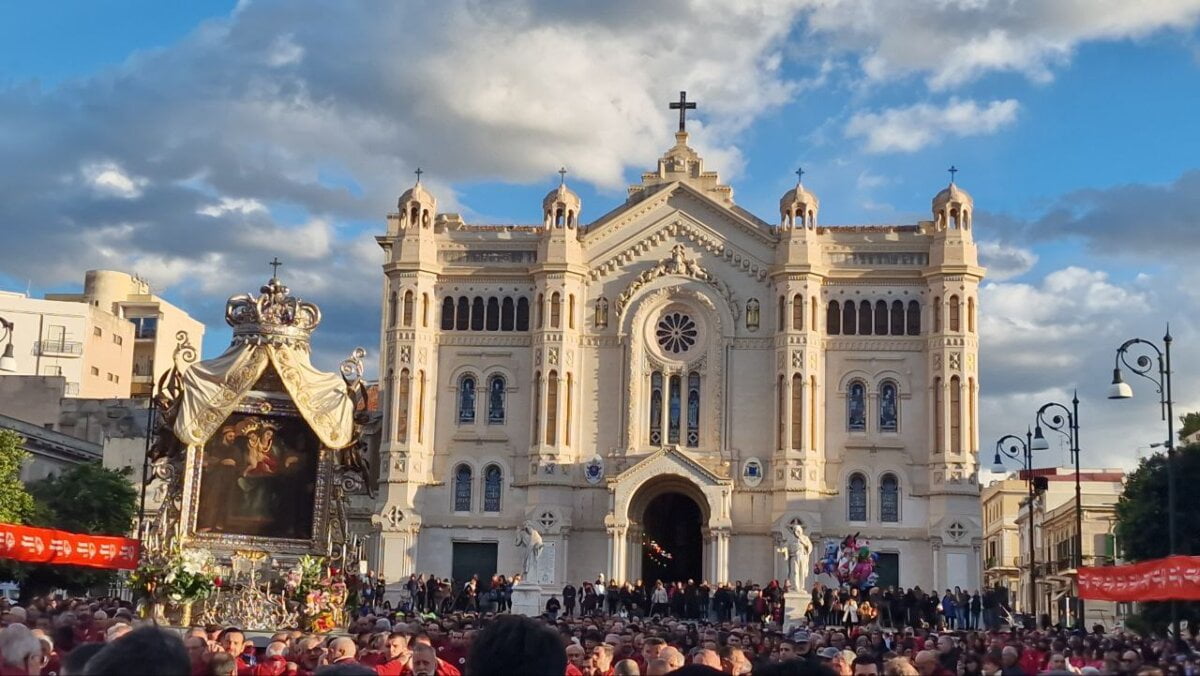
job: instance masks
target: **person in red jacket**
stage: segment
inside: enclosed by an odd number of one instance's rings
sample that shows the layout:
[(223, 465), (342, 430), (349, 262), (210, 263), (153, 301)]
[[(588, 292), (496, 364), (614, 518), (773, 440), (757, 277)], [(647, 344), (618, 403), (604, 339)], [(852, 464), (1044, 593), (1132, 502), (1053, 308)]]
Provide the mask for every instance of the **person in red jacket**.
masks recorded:
[(430, 644), (420, 642), (413, 645), (411, 663), (411, 670), (412, 676), (461, 676), (461, 671), (456, 667), (437, 657), (436, 651)]
[(277, 641), (273, 641), (267, 645), (263, 661), (253, 668), (253, 676), (281, 676), (288, 671), (287, 659), (284, 655), (287, 649), (286, 643)]
[(412, 673), (409, 664), (412, 653), (409, 649), (409, 643), (407, 635), (400, 633), (392, 633), (388, 637), (384, 650), (383, 660), (374, 666), (378, 676), (404, 676)]
[(220, 632), (219, 642), (225, 653), (231, 656), (236, 656), (237, 676), (253, 676), (253, 669), (244, 658), (244, 651), (246, 644), (244, 633), (240, 629), (233, 627), (229, 627)]

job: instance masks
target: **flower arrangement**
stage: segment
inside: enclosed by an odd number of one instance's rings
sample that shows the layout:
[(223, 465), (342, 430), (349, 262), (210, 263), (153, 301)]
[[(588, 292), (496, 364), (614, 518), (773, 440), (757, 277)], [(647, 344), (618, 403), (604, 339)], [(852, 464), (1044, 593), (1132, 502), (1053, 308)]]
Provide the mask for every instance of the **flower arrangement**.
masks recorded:
[(343, 624), (346, 618), (346, 606), (349, 595), (349, 590), (341, 571), (326, 566), (321, 557), (302, 556), (283, 576), (285, 595), (296, 607), (300, 618), (307, 630), (323, 634)]
[[(206, 550), (174, 548), (164, 556), (149, 556), (142, 559), (138, 567), (130, 574), (129, 585), (141, 599), (155, 606), (166, 603), (188, 607), (194, 602), (203, 600), (211, 596), (216, 587), (216, 578), (212, 554)], [(184, 618), (190, 617), (190, 612), (185, 610)]]
[(673, 559), (673, 555), (654, 540), (650, 539), (643, 542), (643, 546), (647, 554), (651, 560), (660, 565), (665, 565)]

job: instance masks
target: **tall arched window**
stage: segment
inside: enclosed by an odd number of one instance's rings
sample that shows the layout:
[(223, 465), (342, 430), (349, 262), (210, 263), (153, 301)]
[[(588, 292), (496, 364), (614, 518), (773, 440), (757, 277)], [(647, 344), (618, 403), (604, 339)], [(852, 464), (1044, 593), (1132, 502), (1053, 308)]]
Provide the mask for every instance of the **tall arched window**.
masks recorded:
[(786, 326), (786, 297), (781, 295), (778, 299), (777, 318), (778, 330), (783, 331)]
[(398, 298), (397, 293), (393, 291), (389, 296), (388, 303), (388, 319), (387, 319), (389, 328), (395, 328), (397, 321), (397, 308)]
[(879, 396), (879, 430), (883, 432), (898, 432), (898, 406), (899, 398), (897, 385), (892, 381), (885, 381), (880, 385)]
[(651, 374), (651, 382), (649, 416), (649, 441), (652, 446), (658, 446), (662, 444), (662, 415), (663, 393), (663, 375), (657, 371)]
[(560, 293), (556, 292), (551, 295), (550, 306), (550, 328), (561, 328), (561, 298)]
[(909, 302), (907, 309), (906, 328), (907, 335), (913, 336), (920, 335), (921, 329), (920, 305), (918, 301), (914, 300)]
[(950, 381), (951, 425), (951, 443), (950, 447), (952, 453), (960, 453), (962, 449), (962, 440), (961, 436), (962, 422), (961, 382), (959, 376), (953, 376)]
[(942, 302), (940, 297), (935, 297), (933, 309), (933, 331), (936, 333), (942, 331)]
[(860, 301), (858, 305), (859, 309), (858, 314), (858, 332), (862, 335), (872, 335), (872, 305), (870, 301)]
[(558, 406), (558, 376), (557, 372), (552, 370), (548, 373), (547, 382), (547, 405), (545, 439), (546, 445), (554, 445), (557, 441), (556, 428), (557, 424)]
[(945, 451), (945, 442), (944, 429), (945, 421), (943, 383), (942, 378), (938, 377), (934, 379), (934, 394), (933, 399), (935, 423), (935, 450), (940, 453)]
[(810, 298), (810, 326), (813, 331), (819, 330), (818, 317), (818, 306), (816, 297), (814, 296)]
[(473, 474), (470, 466), (465, 464), (460, 464), (455, 468), (454, 487), (454, 512), (467, 512), (471, 511), (472, 503), (472, 486)]
[(455, 324), (455, 330), (467, 330), (469, 326), (470, 310), (470, 302), (467, 297), (462, 296), (458, 299), (456, 311)]
[(904, 335), (905, 325), (905, 315), (904, 302), (897, 300), (891, 304), (890, 321), (890, 334), (898, 336)]
[(845, 301), (842, 313), (842, 333), (845, 335), (856, 335), (856, 320), (857, 316), (855, 310), (855, 303), (852, 301)]
[(688, 379), (687, 430), (686, 445), (694, 448), (699, 446), (699, 425), (701, 396), (700, 391), (701, 378), (698, 372), (689, 372)]
[(536, 315), (536, 324), (538, 328), (543, 328), (544, 324), (544, 317), (545, 311), (543, 294), (539, 294), (537, 298), (537, 304), (535, 309)]
[(815, 376), (810, 376), (808, 397), (809, 403), (809, 426), (810, 448), (814, 450), (818, 448), (817, 439), (818, 430), (817, 401), (817, 382)]
[(778, 423), (777, 427), (778, 441), (778, 448), (781, 449), (787, 448), (788, 443), (786, 419), (788, 401), (785, 376), (781, 374), (778, 378), (777, 395), (777, 407)]
[(564, 415), (564, 445), (569, 447), (572, 443), (573, 405), (573, 374), (567, 371), (565, 380)]
[(422, 305), (421, 309), (422, 323), (422, 327), (428, 327), (429, 323), (429, 293), (422, 293)]
[[(500, 323), (500, 330), (505, 331), (512, 331), (514, 328), (514, 303), (511, 297), (506, 296), (502, 300), (501, 304)], [(527, 321), (527, 306), (526, 308), (526, 323)]]
[(483, 297), (475, 296), (472, 305), (470, 326), (470, 330), (475, 331), (483, 331), (485, 323), (485, 305)]
[(506, 416), (506, 383), (505, 379), (502, 375), (496, 374), (491, 376), (488, 383), (488, 424), (504, 424)]
[(850, 383), (847, 390), (847, 430), (852, 431), (866, 431), (866, 388), (864, 382), (856, 380)]
[(407, 442), (410, 398), (410, 387), (411, 375), (409, 369), (402, 369), (398, 380), (395, 398), (396, 406), (396, 439), (402, 443)]
[(803, 378), (799, 373), (792, 375), (791, 384), (791, 448), (800, 451), (803, 447)]
[(413, 323), (415, 297), (411, 289), (404, 292), (403, 309), (403, 326), (408, 327), (412, 327)]
[(535, 375), (533, 394), (533, 429), (531, 437), (534, 444), (537, 444), (541, 430), (540, 424), (541, 416), (542, 376), (539, 370)]
[(416, 427), (417, 425), (417, 443), (423, 443), (424, 418), (425, 406), (425, 397), (426, 379), (424, 370), (418, 371), (417, 406)]
[(854, 473), (849, 477), (848, 484), (847, 517), (849, 521), (866, 521), (868, 509), (867, 490), (867, 484), (865, 476), (860, 473)]
[(967, 297), (967, 328), (968, 332), (973, 333), (975, 332), (975, 302), (973, 297)]
[(899, 481), (895, 474), (887, 473), (880, 480), (880, 518), (881, 522), (894, 523), (899, 522)]
[(501, 508), (502, 486), (502, 471), (498, 465), (492, 464), (486, 467), (484, 471), (484, 488), (483, 511), (487, 513), (499, 513)]
[(952, 295), (949, 300), (949, 330), (953, 332), (960, 331), (960, 304), (957, 295)]
[(967, 423), (968, 433), (967, 438), (968, 450), (975, 450), (977, 442), (976, 429), (977, 420), (976, 417), (976, 388), (974, 378), (969, 378), (967, 391), (968, 405), (968, 410)]
[(880, 300), (875, 303), (874, 332), (875, 335), (888, 335), (888, 304), (884, 301)]
[(444, 299), (442, 307), (441, 328), (444, 331), (454, 329), (455, 321), (455, 306), (453, 298), (449, 297)]
[[(500, 329), (500, 303), (498, 297), (488, 297), (486, 309), (485, 330), (490, 331), (496, 331)], [(511, 311), (511, 302), (509, 308)]]
[(516, 316), (516, 331), (529, 331), (529, 302), (527, 298), (523, 297), (519, 297), (517, 301)]
[(475, 420), (476, 398), (476, 378), (472, 375), (464, 375), (460, 380), (459, 384), (458, 411), (458, 424), (473, 424)]
[(668, 379), (668, 444), (680, 444), (680, 429), (682, 408), (681, 379), (679, 375), (671, 375)]
[(798, 294), (793, 296), (792, 301), (792, 330), (802, 330), (804, 317), (803, 297)]
[(575, 328), (575, 316), (576, 312), (575, 307), (575, 298), (574, 294), (568, 294), (567, 322), (568, 328), (573, 329)]
[(840, 335), (841, 313), (838, 301), (830, 301), (827, 311), (827, 333), (830, 335)]

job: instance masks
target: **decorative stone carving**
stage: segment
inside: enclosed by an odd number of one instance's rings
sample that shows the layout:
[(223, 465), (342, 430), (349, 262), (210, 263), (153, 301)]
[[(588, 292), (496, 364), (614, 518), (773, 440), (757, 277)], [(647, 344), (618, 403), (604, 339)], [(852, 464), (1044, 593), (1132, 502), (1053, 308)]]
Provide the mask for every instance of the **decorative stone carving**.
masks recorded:
[(547, 361), (550, 366), (554, 366), (558, 365), (559, 361), (559, 349), (556, 347), (549, 347), (547, 354)]
[(949, 355), (949, 368), (954, 371), (961, 371), (961, 353), (957, 352), (951, 352)]
[(672, 248), (671, 256), (642, 272), (622, 293), (617, 299), (616, 306), (618, 317), (623, 314), (629, 302), (640, 289), (658, 278), (669, 275), (682, 276), (700, 281), (714, 288), (726, 302), (735, 319), (740, 317), (740, 308), (731, 289), (721, 280), (707, 272), (693, 259), (686, 258), (683, 245), (677, 244)]
[(797, 350), (792, 352), (792, 368), (797, 369), (803, 368), (804, 362), (803, 355), (802, 351)]
[(401, 364), (411, 364), (411, 346), (404, 345), (400, 347), (399, 360)]

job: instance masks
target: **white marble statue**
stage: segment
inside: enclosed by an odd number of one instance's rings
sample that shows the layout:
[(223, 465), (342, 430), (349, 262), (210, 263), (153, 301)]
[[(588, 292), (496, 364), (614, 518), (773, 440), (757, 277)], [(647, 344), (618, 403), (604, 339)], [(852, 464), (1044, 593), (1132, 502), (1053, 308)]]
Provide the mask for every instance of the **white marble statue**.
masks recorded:
[(810, 557), (813, 547), (811, 540), (805, 535), (802, 525), (797, 523), (789, 526), (785, 531), (785, 544), (780, 550), (787, 558), (787, 577), (792, 591), (803, 591), (805, 578), (808, 572)]
[(536, 578), (538, 561), (544, 548), (542, 536), (536, 529), (532, 520), (527, 520), (518, 528), (515, 546), (527, 548), (523, 563), (523, 577), (531, 581)]

